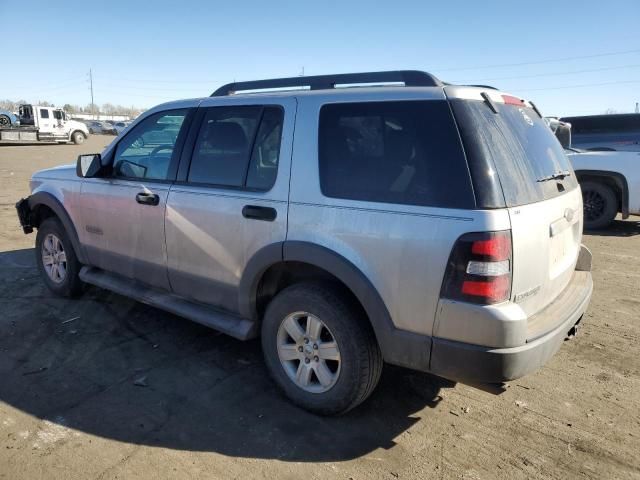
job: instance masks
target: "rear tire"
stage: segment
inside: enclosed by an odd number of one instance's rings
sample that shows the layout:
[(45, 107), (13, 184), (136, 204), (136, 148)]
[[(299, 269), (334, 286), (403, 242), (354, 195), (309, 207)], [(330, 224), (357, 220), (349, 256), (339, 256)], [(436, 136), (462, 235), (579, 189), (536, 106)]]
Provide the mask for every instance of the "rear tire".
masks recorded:
[(54, 217), (48, 217), (39, 226), (36, 238), (36, 263), (46, 286), (55, 294), (66, 297), (78, 296), (82, 291), (83, 285), (79, 277), (79, 273), (81, 266), (73, 249), (72, 244), (64, 228), (58, 219)]
[[(337, 415), (345, 413), (360, 404), (372, 393), (380, 378), (383, 363), (382, 356), (372, 329), (366, 317), (338, 289), (328, 285), (312, 283), (300, 283), (288, 287), (279, 293), (268, 305), (262, 325), (262, 344), (265, 360), (272, 377), (286, 396), (297, 405), (311, 412), (323, 415)], [(294, 329), (294, 335), (289, 334)]]
[(72, 140), (74, 144), (79, 145), (83, 144), (85, 139), (85, 137), (83, 133), (79, 131), (77, 131), (72, 134)]
[(584, 214), (584, 225), (586, 229), (601, 229), (606, 227), (611, 224), (617, 213), (617, 206), (618, 204), (616, 195), (612, 188), (601, 183), (590, 181), (580, 183), (583, 198)]

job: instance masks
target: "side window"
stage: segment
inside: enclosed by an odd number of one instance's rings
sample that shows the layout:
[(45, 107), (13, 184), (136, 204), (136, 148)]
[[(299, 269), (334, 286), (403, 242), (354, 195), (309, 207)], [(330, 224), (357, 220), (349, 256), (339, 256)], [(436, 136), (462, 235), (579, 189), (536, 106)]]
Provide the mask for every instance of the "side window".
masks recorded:
[(53, 115), (54, 119), (61, 120), (62, 118), (62, 112), (58, 111), (53, 111)]
[(282, 131), (283, 113), (280, 107), (239, 106), (235, 107), (215, 107), (209, 108), (202, 122), (195, 144), (188, 177), (189, 182), (241, 188), (245, 186), (252, 189), (267, 190), (274, 184), (276, 176)]
[(140, 123), (121, 140), (117, 146), (113, 164), (114, 176), (118, 177), (163, 180), (168, 179), (176, 142), (187, 113), (187, 109), (181, 109), (158, 113), (147, 118)]
[(379, 202), (455, 208), (468, 208), (474, 206), (474, 197), (465, 156), (452, 114), (446, 101), (402, 101), (398, 102), (371, 102), (324, 105), (320, 112), (319, 143), (319, 167), (321, 190), (325, 196), (338, 198)]
[(49, 117), (49, 111), (46, 109), (40, 109), (40, 117), (43, 119), (48, 119)]
[(248, 172), (246, 184), (247, 188), (266, 191), (274, 185), (277, 175), (278, 164), (283, 126), (284, 112), (282, 108), (276, 107), (266, 107), (264, 112), (254, 145)]

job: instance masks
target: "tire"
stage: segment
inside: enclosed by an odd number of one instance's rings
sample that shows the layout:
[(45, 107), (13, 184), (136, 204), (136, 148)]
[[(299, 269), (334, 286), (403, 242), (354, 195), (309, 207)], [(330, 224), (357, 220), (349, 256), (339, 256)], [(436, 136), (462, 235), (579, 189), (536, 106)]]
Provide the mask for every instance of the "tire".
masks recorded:
[[(366, 318), (338, 289), (329, 285), (312, 283), (299, 283), (286, 288), (269, 303), (263, 320), (261, 340), (266, 364), (271, 375), (284, 394), (295, 404), (313, 413), (324, 415), (338, 415), (343, 414), (360, 404), (372, 393), (380, 378), (383, 363), (382, 356), (372, 329)], [(294, 321), (301, 328), (295, 334), (302, 334), (296, 344), (289, 332)], [(309, 321), (316, 325), (318, 319), (322, 325), (317, 336), (309, 332)], [(296, 374), (312, 371), (306, 377), (308, 384), (303, 387), (296, 379)], [(305, 344), (304, 337), (311, 339)], [(337, 345), (337, 351), (330, 345)], [(281, 361), (281, 353), (286, 359)]]
[(0, 115), (0, 127), (9, 127), (11, 126), (11, 122), (10, 118), (6, 115)]
[[(79, 273), (81, 266), (73, 249), (72, 244), (64, 228), (58, 219), (54, 217), (49, 217), (42, 222), (37, 232), (35, 253), (38, 269), (47, 287), (55, 294), (66, 297), (78, 296), (82, 291), (83, 285), (79, 277)], [(56, 249), (56, 238), (60, 246)], [(56, 251), (58, 255), (51, 255), (52, 251)], [(58, 252), (64, 252), (63, 256)], [(54, 265), (57, 274), (53, 270)]]
[(90, 134), (94, 134), (95, 133), (93, 129), (89, 129)]
[(612, 188), (604, 184), (591, 181), (587, 181), (580, 184), (583, 198), (584, 214), (584, 225), (586, 229), (601, 229), (606, 227), (611, 224), (617, 213), (617, 209), (618, 204), (616, 195)]
[(72, 140), (74, 144), (79, 145), (83, 144), (85, 139), (85, 138), (84, 134), (80, 131), (75, 131), (72, 135)]

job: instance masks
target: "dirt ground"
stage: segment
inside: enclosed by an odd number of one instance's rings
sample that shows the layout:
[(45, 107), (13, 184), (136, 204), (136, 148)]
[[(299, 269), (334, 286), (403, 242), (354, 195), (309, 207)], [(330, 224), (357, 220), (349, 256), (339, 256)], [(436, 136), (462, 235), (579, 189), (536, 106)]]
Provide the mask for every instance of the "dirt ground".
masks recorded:
[(100, 151), (113, 137), (92, 136), (83, 146), (0, 146), (0, 479), (236, 478), (301, 479), (428, 478), (507, 479), (530, 478), (640, 478), (640, 220), (616, 221), (614, 228), (583, 239), (594, 253), (595, 294), (578, 337), (567, 343), (543, 370), (510, 384), (504, 393), (497, 395), (408, 370), (386, 367), (379, 387), (365, 404), (342, 418), (319, 418), (293, 407), (276, 390), (265, 370), (258, 341), (242, 343), (177, 317), (95, 288), (76, 301), (57, 298), (46, 290), (36, 271), (33, 250), (35, 236), (22, 234), (14, 209), (15, 201), (28, 194), (28, 177), (38, 169), (74, 161), (78, 154)]

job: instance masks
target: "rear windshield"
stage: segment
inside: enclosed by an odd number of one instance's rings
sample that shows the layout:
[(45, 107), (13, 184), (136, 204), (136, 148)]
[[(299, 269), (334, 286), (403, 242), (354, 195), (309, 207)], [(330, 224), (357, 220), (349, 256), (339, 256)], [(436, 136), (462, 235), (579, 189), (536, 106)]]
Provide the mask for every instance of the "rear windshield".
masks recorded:
[(573, 117), (567, 117), (561, 120), (571, 123), (573, 134), (611, 133), (636, 132), (640, 132), (640, 114), (629, 114), (627, 115), (609, 115), (595, 116)]
[[(511, 207), (547, 200), (577, 187), (575, 175), (562, 147), (546, 123), (531, 108), (499, 103), (494, 103), (498, 113), (494, 113), (485, 102), (455, 99), (451, 103), (464, 143), (477, 195), (485, 198), (479, 198), (479, 204), (488, 208), (501, 206), (494, 189), (487, 189), (485, 185), (491, 183), (495, 171), (500, 183), (506, 206)], [(559, 172), (570, 172), (570, 175), (561, 180), (544, 180)]]

